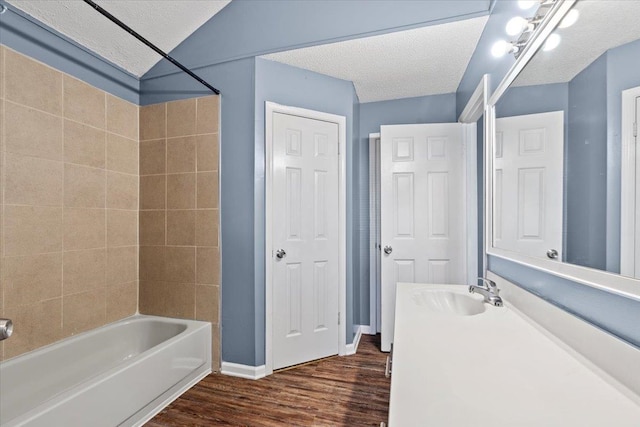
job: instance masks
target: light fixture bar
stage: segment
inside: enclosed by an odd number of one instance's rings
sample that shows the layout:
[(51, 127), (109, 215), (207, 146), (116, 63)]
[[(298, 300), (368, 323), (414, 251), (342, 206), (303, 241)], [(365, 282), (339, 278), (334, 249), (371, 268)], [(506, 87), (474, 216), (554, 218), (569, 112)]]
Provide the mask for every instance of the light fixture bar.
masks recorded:
[(137, 39), (148, 47), (150, 48), (194, 79), (209, 89), (217, 95), (221, 92), (179, 62), (163, 51), (117, 18), (100, 6), (91, 0), (82, 0), (101, 14)]

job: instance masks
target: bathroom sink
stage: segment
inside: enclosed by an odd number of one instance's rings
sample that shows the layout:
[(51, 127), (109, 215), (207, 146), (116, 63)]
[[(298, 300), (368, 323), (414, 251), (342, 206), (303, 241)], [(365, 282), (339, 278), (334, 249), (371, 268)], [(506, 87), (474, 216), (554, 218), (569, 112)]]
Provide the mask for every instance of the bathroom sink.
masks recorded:
[(418, 306), (422, 306), (429, 310), (445, 314), (457, 316), (470, 316), (479, 314), (484, 312), (486, 308), (483, 296), (476, 294), (468, 294), (461, 291), (435, 290), (424, 289), (415, 291), (412, 296), (414, 301)]

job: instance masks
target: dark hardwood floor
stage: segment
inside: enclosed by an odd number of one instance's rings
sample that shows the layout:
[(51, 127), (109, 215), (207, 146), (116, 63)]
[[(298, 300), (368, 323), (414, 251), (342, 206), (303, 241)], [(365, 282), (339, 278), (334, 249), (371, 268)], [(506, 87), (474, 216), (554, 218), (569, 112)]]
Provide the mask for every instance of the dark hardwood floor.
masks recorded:
[(390, 381), (384, 375), (386, 353), (380, 352), (379, 336), (363, 335), (356, 355), (345, 357), (333, 357), (277, 372), (266, 378), (256, 381), (215, 374), (209, 375), (147, 423), (146, 427), (193, 426), (301, 426), (380, 426), (381, 421), (387, 422)]

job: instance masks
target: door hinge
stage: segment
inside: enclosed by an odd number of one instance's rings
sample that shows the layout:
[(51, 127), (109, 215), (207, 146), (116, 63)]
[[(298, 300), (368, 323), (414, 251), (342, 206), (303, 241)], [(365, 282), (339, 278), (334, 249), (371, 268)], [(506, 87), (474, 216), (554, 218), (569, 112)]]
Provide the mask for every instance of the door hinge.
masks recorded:
[(341, 320), (340, 311), (338, 314), (338, 325), (342, 324), (341, 323)]
[(634, 126), (633, 129), (633, 136), (636, 137), (638, 136), (638, 129), (637, 122), (635, 122), (633, 126)]

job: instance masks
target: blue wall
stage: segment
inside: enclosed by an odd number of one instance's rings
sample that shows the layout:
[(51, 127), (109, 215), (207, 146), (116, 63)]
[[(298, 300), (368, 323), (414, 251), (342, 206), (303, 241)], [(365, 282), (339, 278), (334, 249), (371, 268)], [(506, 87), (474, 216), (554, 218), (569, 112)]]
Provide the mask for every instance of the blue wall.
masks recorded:
[(509, 88), (500, 99), (496, 106), (496, 118), (541, 113), (555, 111), (563, 111), (565, 123), (567, 122), (568, 104), (568, 92), (569, 88), (567, 83), (560, 83), (556, 84), (513, 87)]
[(137, 78), (114, 64), (95, 54), (42, 23), (27, 15), (4, 2), (0, 2), (8, 8), (6, 12), (0, 16), (0, 43), (18, 52), (42, 62), (61, 71), (84, 81), (98, 88), (130, 102), (138, 104), (139, 100), (139, 82)]
[(566, 146), (567, 168), (565, 173), (567, 177), (567, 185), (565, 191), (567, 221), (565, 260), (569, 263), (606, 270), (606, 210), (607, 172), (606, 73), (606, 54), (595, 61), (576, 76), (569, 84), (569, 116), (568, 129), (569, 133)]
[(380, 125), (435, 123), (457, 122), (455, 94), (437, 95), (376, 102), (364, 103), (360, 105), (360, 135), (362, 142), (368, 144), (368, 137), (370, 133), (380, 132)]

